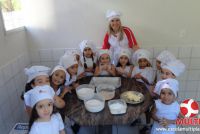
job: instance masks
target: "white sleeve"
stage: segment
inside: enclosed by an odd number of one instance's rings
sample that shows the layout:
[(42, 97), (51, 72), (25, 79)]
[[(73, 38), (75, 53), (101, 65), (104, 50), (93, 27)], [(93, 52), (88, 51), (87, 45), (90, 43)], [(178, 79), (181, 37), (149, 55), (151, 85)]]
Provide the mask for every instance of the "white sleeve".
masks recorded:
[(150, 84), (153, 84), (155, 78), (155, 74), (154, 73), (153, 68), (149, 67), (150, 68), (146, 68), (141, 74), (143, 77), (147, 79)]
[(63, 130), (64, 128), (64, 124), (60, 114), (58, 113), (56, 114), (59, 124), (59, 131)]
[(35, 125), (33, 124), (29, 133), (27, 134), (40, 134), (40, 131), (39, 133), (37, 127), (33, 126)]

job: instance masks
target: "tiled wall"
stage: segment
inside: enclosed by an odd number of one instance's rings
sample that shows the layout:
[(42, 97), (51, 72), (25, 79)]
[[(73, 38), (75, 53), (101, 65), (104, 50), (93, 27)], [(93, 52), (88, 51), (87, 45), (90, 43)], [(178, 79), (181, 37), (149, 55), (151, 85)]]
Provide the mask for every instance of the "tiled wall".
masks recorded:
[(27, 66), (30, 65), (30, 61), (28, 53), (24, 53), (14, 59), (7, 64), (1, 67), (0, 68), (0, 128), (1, 134), (6, 134), (9, 132), (16, 122), (22, 122), (26, 120), (26, 113), (24, 112), (24, 108), (23, 101), (21, 101), (20, 97), (21, 93), (24, 89), (25, 82), (26, 80), (23, 69)]
[[(185, 98), (192, 98), (197, 100), (200, 101), (200, 53), (200, 47), (143, 47), (145, 48), (152, 52), (154, 58), (153, 61), (153, 65), (155, 69), (155, 58), (162, 50), (166, 50), (166, 49), (170, 51), (179, 59), (186, 65), (186, 70), (178, 79), (180, 83), (180, 87), (179, 98), (181, 100)], [(46, 49), (35, 51), (31, 51), (31, 63), (34, 65), (38, 64), (43, 65), (45, 65), (51, 67), (55, 66), (58, 62), (59, 58), (65, 53), (63, 52), (69, 52), (75, 50), (73, 49), (69, 49), (61, 48), (59, 49)]]

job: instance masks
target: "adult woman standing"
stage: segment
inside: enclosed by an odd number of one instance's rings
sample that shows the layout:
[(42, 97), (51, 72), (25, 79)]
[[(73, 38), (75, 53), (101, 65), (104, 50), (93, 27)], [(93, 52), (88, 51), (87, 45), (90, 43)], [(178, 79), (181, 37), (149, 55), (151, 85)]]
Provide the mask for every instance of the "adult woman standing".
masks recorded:
[(112, 10), (108, 10), (106, 14), (106, 18), (108, 19), (109, 23), (108, 30), (104, 38), (104, 43), (103, 41), (102, 49), (110, 49), (112, 53), (112, 57), (115, 65), (117, 54), (120, 52), (121, 48), (128, 48), (132, 48), (132, 50), (130, 49), (130, 51), (134, 50), (133, 51), (137, 50), (139, 47), (133, 33), (130, 28), (124, 26), (123, 27), (121, 23), (120, 16), (121, 16), (119, 12)]

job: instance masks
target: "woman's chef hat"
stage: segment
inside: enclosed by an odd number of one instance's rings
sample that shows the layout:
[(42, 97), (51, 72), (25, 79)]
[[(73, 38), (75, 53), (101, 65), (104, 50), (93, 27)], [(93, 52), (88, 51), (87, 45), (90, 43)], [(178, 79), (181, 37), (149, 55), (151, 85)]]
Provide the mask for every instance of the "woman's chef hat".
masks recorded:
[(139, 59), (144, 58), (148, 60), (149, 62), (150, 63), (151, 63), (150, 58), (151, 60), (152, 56), (150, 52), (148, 50), (144, 49), (139, 49), (135, 51), (133, 55), (133, 64), (135, 60), (138, 64)]
[(172, 78), (163, 80), (157, 82), (155, 88), (154, 92), (159, 95), (160, 95), (162, 89), (163, 89), (167, 88), (172, 90), (175, 96), (176, 97), (177, 97), (177, 93), (179, 89), (179, 84), (177, 80), (175, 79), (170, 79)]
[(161, 62), (161, 63), (166, 64), (169, 62), (176, 60), (176, 57), (170, 52), (166, 50), (163, 51), (155, 58)]
[(112, 10), (108, 10), (106, 14), (106, 17), (108, 21), (110, 21), (115, 18), (119, 18), (119, 20), (121, 15), (120, 12)]
[(65, 72), (65, 75), (67, 73), (65, 68), (63, 66), (59, 65), (58, 65), (56, 66), (55, 66), (50, 75), (53, 75), (54, 72), (58, 70), (61, 70)]
[(50, 70), (50, 68), (45, 66), (33, 66), (29, 68), (25, 68), (24, 71), (25, 73), (28, 77), (27, 83), (29, 83), (35, 78), (38, 76), (45, 75), (50, 76), (48, 74)]
[(65, 68), (66, 69), (67, 69), (71, 66), (75, 64), (78, 64), (78, 62), (75, 55), (71, 54), (67, 54), (67, 53), (63, 55), (60, 59), (60, 60), (59, 64)]
[(110, 57), (111, 59), (111, 52), (107, 49), (100, 49), (98, 52), (98, 59), (99, 59), (101, 55), (106, 54), (108, 54)]
[(49, 99), (53, 101), (53, 98), (55, 94), (54, 90), (48, 85), (43, 85), (45, 86), (37, 86), (25, 93), (24, 96), (25, 103), (26, 105), (31, 107), (33, 108), (36, 103), (40, 101), (45, 99)]
[(161, 62), (161, 68), (170, 70), (176, 77), (181, 76), (179, 75), (185, 71), (185, 65), (179, 60), (175, 60), (170, 62), (169, 62), (166, 64), (162, 64)]
[(127, 56), (129, 60), (130, 63), (131, 53), (132, 52), (128, 49), (122, 48), (119, 53), (118, 56), (118, 61), (120, 57), (123, 56)]
[(83, 54), (83, 52), (86, 47), (91, 48), (92, 51), (95, 52), (95, 46), (93, 42), (89, 40), (83, 40), (79, 45), (81, 51)]

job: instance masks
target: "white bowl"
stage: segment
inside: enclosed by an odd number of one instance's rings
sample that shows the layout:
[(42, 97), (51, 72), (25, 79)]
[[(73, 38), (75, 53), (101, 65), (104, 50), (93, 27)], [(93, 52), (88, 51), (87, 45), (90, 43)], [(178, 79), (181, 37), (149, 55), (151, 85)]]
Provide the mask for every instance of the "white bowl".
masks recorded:
[(122, 114), (126, 113), (127, 107), (127, 106), (126, 102), (122, 99), (115, 99), (117, 100), (112, 100), (108, 101), (109, 111), (110, 109), (111, 114)]
[(83, 84), (79, 86), (76, 88), (76, 93), (79, 99), (83, 100), (91, 98), (94, 96), (95, 88), (93, 85), (85, 84)]
[(106, 84), (101, 84), (99, 85), (98, 85), (96, 89), (97, 93), (98, 94), (104, 97), (105, 100), (109, 100), (113, 98), (114, 98), (115, 94), (115, 86)]
[(105, 103), (105, 101), (103, 97), (99, 95), (95, 94), (94, 95), (92, 98), (84, 100), (84, 104), (87, 111), (92, 112), (99, 112), (104, 109)]

